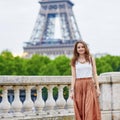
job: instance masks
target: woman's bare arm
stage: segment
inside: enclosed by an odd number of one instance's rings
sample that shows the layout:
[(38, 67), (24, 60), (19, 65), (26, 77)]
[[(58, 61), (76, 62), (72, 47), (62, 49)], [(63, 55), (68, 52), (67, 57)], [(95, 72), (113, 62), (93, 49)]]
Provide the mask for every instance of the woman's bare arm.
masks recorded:
[(100, 90), (99, 85), (97, 72), (96, 67), (96, 63), (94, 58), (92, 57), (93, 70), (93, 78), (96, 85), (98, 94), (100, 94)]
[(71, 82), (71, 98), (73, 99), (74, 90), (75, 80), (76, 76), (75, 67), (71, 66), (72, 79)]

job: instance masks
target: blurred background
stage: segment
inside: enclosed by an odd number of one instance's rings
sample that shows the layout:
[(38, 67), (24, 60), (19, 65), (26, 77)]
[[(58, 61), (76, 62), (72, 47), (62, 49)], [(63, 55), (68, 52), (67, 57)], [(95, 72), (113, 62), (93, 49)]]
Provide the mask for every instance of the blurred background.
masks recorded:
[[(74, 5), (73, 9), (78, 26), (82, 37), (89, 45), (90, 50), (93, 54), (100, 53), (107, 53), (113, 55), (120, 55), (120, 46), (119, 48), (120, 40), (120, 33), (119, 35), (120, 29), (120, 17), (119, 13), (120, 9), (120, 1), (118, 0), (102, 0), (98, 1), (94, 0), (73, 0), (71, 1), (75, 4)], [(0, 52), (1, 52), (6, 49), (10, 51), (15, 55), (19, 55), (23, 53), (23, 44), (25, 41), (29, 41), (32, 32), (40, 7), (39, 0), (10, 0), (0, 0), (0, 48)]]

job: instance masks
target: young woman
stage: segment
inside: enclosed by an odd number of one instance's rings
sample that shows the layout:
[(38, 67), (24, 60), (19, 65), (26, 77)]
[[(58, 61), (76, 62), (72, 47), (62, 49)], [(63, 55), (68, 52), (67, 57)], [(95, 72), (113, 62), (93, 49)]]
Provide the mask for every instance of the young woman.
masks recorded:
[[(87, 44), (83, 41), (77, 41), (75, 44), (73, 53), (73, 57), (71, 60), (71, 68), (72, 74), (71, 91), (71, 97), (74, 101), (74, 106), (75, 116), (76, 120), (101, 120), (100, 109), (98, 99), (99, 94), (100, 96), (100, 91), (99, 84), (97, 80), (97, 76), (95, 60), (94, 59), (90, 54)], [(96, 89), (95, 87), (96, 84)]]

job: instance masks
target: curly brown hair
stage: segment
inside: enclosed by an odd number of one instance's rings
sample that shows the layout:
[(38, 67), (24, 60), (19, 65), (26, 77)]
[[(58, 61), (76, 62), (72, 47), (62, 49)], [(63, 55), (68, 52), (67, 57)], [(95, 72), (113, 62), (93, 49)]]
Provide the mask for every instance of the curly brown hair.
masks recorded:
[(71, 60), (71, 66), (75, 66), (75, 62), (78, 60), (79, 54), (77, 51), (77, 45), (80, 43), (84, 45), (85, 49), (85, 57), (86, 61), (90, 62), (90, 54), (88, 46), (89, 45), (85, 44), (87, 43), (82, 40), (78, 41), (77, 41), (74, 46), (73, 55), (72, 59)]

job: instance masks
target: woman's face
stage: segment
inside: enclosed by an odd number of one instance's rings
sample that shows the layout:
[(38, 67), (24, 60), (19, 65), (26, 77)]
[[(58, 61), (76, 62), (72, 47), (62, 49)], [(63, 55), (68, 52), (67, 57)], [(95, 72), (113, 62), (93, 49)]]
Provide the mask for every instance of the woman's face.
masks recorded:
[(82, 55), (83, 54), (85, 53), (85, 47), (82, 43), (78, 43), (77, 46), (77, 52)]

